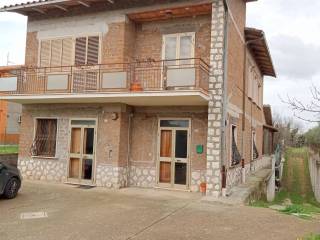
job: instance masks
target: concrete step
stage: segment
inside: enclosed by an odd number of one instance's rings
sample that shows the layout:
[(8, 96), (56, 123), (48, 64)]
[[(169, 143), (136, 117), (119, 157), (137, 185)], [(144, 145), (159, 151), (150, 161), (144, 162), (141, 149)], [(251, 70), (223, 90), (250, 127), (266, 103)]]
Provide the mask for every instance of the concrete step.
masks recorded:
[(266, 183), (270, 177), (272, 172), (272, 168), (265, 168), (253, 173), (246, 179), (246, 183), (231, 188), (226, 197), (218, 197), (204, 196), (201, 201), (209, 203), (220, 203), (230, 205), (244, 205), (250, 202), (250, 200), (259, 198), (262, 195), (266, 193)]

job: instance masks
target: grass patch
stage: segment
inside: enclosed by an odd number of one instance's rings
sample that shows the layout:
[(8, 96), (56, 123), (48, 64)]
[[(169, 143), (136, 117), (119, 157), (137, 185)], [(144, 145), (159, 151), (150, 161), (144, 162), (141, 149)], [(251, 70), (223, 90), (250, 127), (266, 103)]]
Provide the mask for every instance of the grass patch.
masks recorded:
[(320, 235), (318, 234), (316, 235), (312, 234), (308, 236), (303, 238), (297, 240), (320, 240)]
[(0, 154), (9, 154), (18, 153), (19, 147), (18, 149), (18, 145), (0, 145)]
[(251, 202), (249, 206), (258, 207), (262, 207), (267, 208), (273, 205), (277, 205), (286, 206), (284, 210), (278, 210), (283, 213), (293, 215), (304, 219), (308, 219), (312, 217), (312, 215), (320, 213), (320, 203), (317, 202), (314, 196), (312, 189), (310, 178), (308, 162), (309, 157), (308, 148), (288, 148), (284, 155), (286, 160), (284, 164), (282, 183), (281, 191), (277, 193), (273, 202), (269, 203), (264, 199), (259, 200)]

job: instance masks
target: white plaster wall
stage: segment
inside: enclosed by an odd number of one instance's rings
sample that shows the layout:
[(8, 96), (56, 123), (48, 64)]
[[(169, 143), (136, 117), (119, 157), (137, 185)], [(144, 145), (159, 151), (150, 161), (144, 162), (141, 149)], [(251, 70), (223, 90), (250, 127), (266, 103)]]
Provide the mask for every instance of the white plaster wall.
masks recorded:
[(28, 32), (38, 32), (37, 36), (39, 40), (44, 39), (62, 37), (73, 37), (94, 34), (104, 34), (108, 32), (108, 24), (122, 22), (126, 21), (126, 16), (117, 12), (105, 12), (101, 13), (86, 15), (59, 18), (43, 20), (35, 21), (29, 21), (27, 29)]

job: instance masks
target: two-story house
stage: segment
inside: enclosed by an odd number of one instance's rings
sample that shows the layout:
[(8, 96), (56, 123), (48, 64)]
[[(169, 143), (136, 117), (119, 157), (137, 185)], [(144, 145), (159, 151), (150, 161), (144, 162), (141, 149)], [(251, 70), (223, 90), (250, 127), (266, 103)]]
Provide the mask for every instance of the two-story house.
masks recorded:
[(222, 188), (231, 187), (239, 183), (244, 175), (270, 164), (270, 157), (262, 154), (263, 144), (263, 130), (266, 126), (263, 110), (263, 76), (276, 76), (263, 31), (246, 27), (246, 4), (253, 0), (153, 0), (139, 1), (117, 0), (44, 0), (3, 7), (0, 11), (15, 12), (28, 16), (27, 38), (25, 66), (12, 81), (3, 99), (23, 104), (19, 159), (19, 166), (25, 179), (43, 180), (118, 188), (132, 186), (153, 187), (199, 191), (200, 183), (206, 183), (206, 194), (216, 196), (221, 194)]

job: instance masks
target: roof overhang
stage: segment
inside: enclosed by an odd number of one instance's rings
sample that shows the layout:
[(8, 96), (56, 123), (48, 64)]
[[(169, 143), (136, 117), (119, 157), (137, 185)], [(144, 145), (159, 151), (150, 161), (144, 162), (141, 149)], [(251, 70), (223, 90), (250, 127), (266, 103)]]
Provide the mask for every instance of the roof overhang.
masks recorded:
[(266, 76), (276, 77), (276, 73), (271, 56), (264, 32), (261, 30), (253, 28), (246, 28), (245, 31), (245, 37), (247, 44), (247, 45), (253, 56), (262, 74)]
[[(65, 16), (71, 14), (79, 14), (85, 12), (94, 12), (107, 10), (126, 9), (137, 7), (151, 7), (151, 10), (154, 5), (162, 5), (166, 6), (173, 5), (181, 6), (190, 5), (190, 6), (197, 5), (207, 4), (211, 2), (211, 0), (193, 0), (195, 1), (178, 0), (174, 1), (170, 0), (147, 0), (141, 1), (119, 0), (40, 0), (36, 1), (24, 3), (5, 6), (2, 8), (0, 8), (0, 12), (13, 12), (32, 17), (36, 19), (41, 18), (52, 16)], [(203, 11), (208, 12), (207, 8), (203, 6), (203, 9), (200, 9), (200, 15)], [(181, 11), (178, 11), (178, 14), (181, 14)]]
[(272, 126), (268, 125), (263, 125), (264, 128), (270, 130), (272, 132), (278, 132), (278, 129)]

